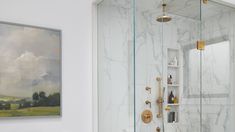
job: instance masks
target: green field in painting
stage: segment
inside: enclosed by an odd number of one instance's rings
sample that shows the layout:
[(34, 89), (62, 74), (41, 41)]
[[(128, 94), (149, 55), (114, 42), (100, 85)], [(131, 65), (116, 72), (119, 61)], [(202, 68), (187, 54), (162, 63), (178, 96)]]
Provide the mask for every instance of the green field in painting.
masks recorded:
[(0, 110), (0, 117), (13, 117), (28, 116), (47, 116), (60, 115), (60, 107), (33, 107), (29, 108), (8, 110)]

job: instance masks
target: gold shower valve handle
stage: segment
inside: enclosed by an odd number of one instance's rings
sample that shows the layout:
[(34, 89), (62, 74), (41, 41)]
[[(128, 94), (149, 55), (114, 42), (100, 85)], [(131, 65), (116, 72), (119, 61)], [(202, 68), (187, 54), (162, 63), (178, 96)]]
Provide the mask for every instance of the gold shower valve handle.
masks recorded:
[(151, 107), (151, 101), (147, 100), (145, 102), (146, 105), (150, 105), (150, 109)]
[(151, 94), (151, 88), (150, 87), (146, 87), (145, 90), (150, 92), (148, 93)]
[(143, 110), (141, 117), (143, 122), (147, 124), (151, 122), (153, 118), (153, 115), (151, 111), (149, 110), (145, 110), (144, 112)]

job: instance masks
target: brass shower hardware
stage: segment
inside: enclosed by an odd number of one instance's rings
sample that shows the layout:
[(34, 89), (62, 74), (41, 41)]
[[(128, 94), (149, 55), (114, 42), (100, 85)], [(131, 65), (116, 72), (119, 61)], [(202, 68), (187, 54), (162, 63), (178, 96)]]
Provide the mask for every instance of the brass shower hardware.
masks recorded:
[(160, 130), (160, 127), (157, 127), (156, 130), (156, 132), (160, 132), (161, 128)]
[(208, 0), (203, 0), (204, 5), (205, 4), (208, 4)]
[(157, 101), (158, 106), (159, 110), (159, 113), (157, 114), (157, 118), (161, 118), (162, 116), (162, 109), (163, 99), (162, 98), (158, 98)]
[(150, 87), (146, 87), (145, 90), (150, 92), (148, 93), (151, 94), (151, 88)]
[(147, 100), (146, 99), (145, 104), (150, 106), (151, 109), (151, 101)]
[(145, 110), (144, 112), (143, 110), (141, 117), (143, 122), (147, 124), (151, 122), (152, 121), (153, 115), (151, 111), (149, 110)]
[(158, 83), (158, 88), (159, 90), (157, 102), (159, 113), (158, 111), (157, 118), (161, 118), (162, 117), (163, 109), (163, 99), (162, 90), (161, 83), (162, 79), (159, 77), (156, 78), (156, 79)]
[(156, 78), (156, 79), (158, 83), (159, 89), (159, 94), (158, 92), (159, 97), (162, 97), (162, 93), (161, 84), (161, 80), (163, 80), (159, 77)]
[(197, 50), (204, 50), (205, 48), (205, 41), (197, 41)]
[(171, 107), (170, 106), (166, 106), (165, 109), (166, 111), (170, 111), (171, 109)]
[(157, 17), (156, 21), (161, 22), (168, 22), (172, 20), (172, 17), (168, 16), (166, 12), (166, 7), (167, 5), (164, 0), (161, 2), (163, 3), (162, 6), (162, 12), (163, 14), (161, 16)]

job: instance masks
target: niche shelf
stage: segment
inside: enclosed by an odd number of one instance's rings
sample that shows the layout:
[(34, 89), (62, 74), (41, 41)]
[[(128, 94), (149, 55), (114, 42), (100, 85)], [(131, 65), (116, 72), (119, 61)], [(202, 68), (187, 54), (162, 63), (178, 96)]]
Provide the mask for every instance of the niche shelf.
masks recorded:
[(179, 87), (181, 85), (177, 84), (168, 84), (168, 87)]
[(179, 68), (179, 66), (169, 65), (168, 64), (168, 68)]
[(173, 103), (175, 104), (168, 104), (168, 106), (179, 106), (179, 104), (177, 103)]
[[(170, 124), (178, 123), (179, 121), (179, 117), (180, 99), (179, 101), (180, 93), (181, 84), (180, 80), (181, 64), (180, 51), (179, 49), (167, 48), (167, 79), (166, 77), (167, 83), (167, 104), (166, 104), (170, 109), (171, 110), (167, 111), (167, 123)], [(175, 97), (173, 102), (171, 102), (169, 101), (169, 97), (171, 92), (173, 93), (174, 97)], [(170, 76), (172, 77), (171, 81), (169, 81)]]

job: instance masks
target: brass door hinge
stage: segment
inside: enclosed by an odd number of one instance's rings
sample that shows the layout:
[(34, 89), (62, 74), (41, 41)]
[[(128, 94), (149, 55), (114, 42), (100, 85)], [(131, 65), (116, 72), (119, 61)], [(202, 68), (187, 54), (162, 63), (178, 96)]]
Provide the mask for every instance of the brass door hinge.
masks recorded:
[(197, 50), (204, 50), (205, 48), (205, 41), (197, 41)]
[(203, 0), (204, 5), (205, 4), (208, 4), (208, 0)]

